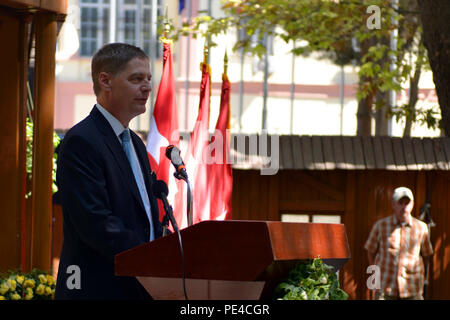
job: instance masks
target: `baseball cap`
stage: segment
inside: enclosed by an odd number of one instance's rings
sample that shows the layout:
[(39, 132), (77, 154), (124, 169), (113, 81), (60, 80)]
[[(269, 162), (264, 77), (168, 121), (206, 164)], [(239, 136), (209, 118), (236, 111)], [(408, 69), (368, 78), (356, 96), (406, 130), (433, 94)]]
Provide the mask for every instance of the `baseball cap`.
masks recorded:
[(399, 187), (395, 189), (392, 198), (392, 200), (396, 202), (403, 198), (404, 197), (406, 197), (413, 201), (414, 199), (412, 191), (408, 188), (404, 187)]

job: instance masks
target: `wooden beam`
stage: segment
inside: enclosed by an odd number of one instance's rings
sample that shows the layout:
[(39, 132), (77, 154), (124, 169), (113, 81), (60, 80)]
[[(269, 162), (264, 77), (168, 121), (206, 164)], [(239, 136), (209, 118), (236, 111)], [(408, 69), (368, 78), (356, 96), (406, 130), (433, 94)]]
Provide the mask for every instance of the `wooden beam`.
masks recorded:
[(19, 172), (21, 176), (18, 181), (19, 185), (19, 194), (20, 222), (21, 227), (20, 232), (20, 263), (22, 271), (26, 272), (30, 270), (30, 236), (31, 226), (28, 218), (27, 205), (25, 197), (27, 189), (27, 185), (26, 160), (27, 156), (26, 151), (26, 129), (27, 101), (28, 93), (27, 89), (28, 75), (28, 45), (30, 38), (28, 30), (32, 20), (32, 15), (24, 13), (21, 17), (20, 38), (20, 57), (20, 80), (19, 97), (18, 120), (19, 135), (18, 139), (19, 153)]
[(23, 55), (22, 50), (23, 32), (20, 16), (2, 9), (0, 13), (0, 39), (7, 45), (7, 49), (0, 50), (0, 86), (1, 90), (0, 99), (0, 143), (1, 147), (0, 158), (0, 177), (1, 181), (0, 188), (0, 273), (11, 269), (20, 268), (20, 223), (23, 201), (23, 172), (22, 172), (24, 156), (20, 154), (23, 150), (23, 113), (22, 104), (24, 99), (21, 97), (23, 85)]
[(12, 8), (24, 10), (45, 10), (52, 11), (59, 14), (67, 14), (68, 4), (67, 0), (0, 0), (0, 5), (6, 6)]
[(36, 16), (36, 47), (35, 70), (35, 108), (33, 157), (32, 206), (32, 230), (31, 263), (32, 267), (48, 271), (50, 267), (50, 255), (52, 204), (52, 171), (53, 143), (53, 129), (55, 82), (55, 58), (57, 29), (56, 14), (47, 12), (38, 12)]
[(41, 9), (43, 9), (55, 12), (59, 14), (67, 14), (68, 4), (67, 0), (57, 0), (59, 1), (51, 0), (40, 0), (40, 5)]
[(38, 8), (40, 4), (40, 0), (0, 0), (0, 5), (5, 6), (11, 8), (20, 9), (24, 10), (25, 9), (29, 9)]

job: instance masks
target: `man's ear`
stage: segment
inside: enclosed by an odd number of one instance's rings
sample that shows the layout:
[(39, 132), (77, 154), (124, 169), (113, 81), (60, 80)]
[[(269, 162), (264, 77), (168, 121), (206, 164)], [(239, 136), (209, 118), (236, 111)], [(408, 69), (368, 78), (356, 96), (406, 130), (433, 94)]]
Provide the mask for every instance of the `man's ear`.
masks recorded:
[(111, 74), (110, 74), (106, 72), (100, 72), (98, 78), (98, 80), (99, 84), (103, 91), (110, 91), (111, 89), (111, 81), (112, 77)]

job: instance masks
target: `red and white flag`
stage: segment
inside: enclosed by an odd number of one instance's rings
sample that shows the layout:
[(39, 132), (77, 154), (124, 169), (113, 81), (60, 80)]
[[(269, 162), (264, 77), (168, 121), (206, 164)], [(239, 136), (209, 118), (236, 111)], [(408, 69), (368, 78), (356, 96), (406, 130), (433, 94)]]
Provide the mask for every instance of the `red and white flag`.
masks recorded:
[[(200, 99), (197, 119), (190, 137), (190, 142), (185, 157), (185, 163), (191, 186), (193, 202), (192, 208), (193, 224), (209, 219), (210, 206), (209, 194), (208, 169), (206, 159), (208, 149), (209, 137), (209, 115), (211, 84), (211, 76), (209, 64), (201, 63), (202, 73), (202, 78), (200, 88)], [(182, 197), (177, 196), (176, 203), (176, 208), (183, 207), (183, 212), (187, 212), (186, 207), (186, 189)], [(187, 217), (185, 213), (182, 220), (181, 227), (183, 228), (188, 226)]]
[[(176, 180), (173, 175), (174, 169), (170, 161), (165, 155), (167, 145), (174, 145), (179, 148), (180, 135), (178, 129), (178, 119), (177, 114), (175, 86), (173, 71), (173, 64), (170, 43), (165, 42), (163, 48), (163, 69), (160, 83), (151, 121), (150, 130), (147, 141), (147, 151), (152, 170), (156, 173), (157, 179), (165, 181), (169, 188), (169, 193), (168, 198), (170, 203), (172, 203), (176, 193), (181, 191), (184, 182)], [(165, 213), (162, 203), (159, 199), (159, 216), (161, 221)], [(177, 221), (181, 221), (179, 216), (181, 213), (174, 210), (174, 214)]]
[(222, 220), (231, 219), (232, 187), (233, 181), (231, 164), (227, 163), (229, 158), (229, 146), (230, 138), (229, 134), (230, 124), (230, 83), (226, 73), (222, 74), (222, 84), (219, 116), (216, 125), (214, 134), (211, 140), (210, 149), (212, 148), (210, 153), (214, 161), (208, 166), (209, 174), (208, 172), (210, 195), (210, 220)]

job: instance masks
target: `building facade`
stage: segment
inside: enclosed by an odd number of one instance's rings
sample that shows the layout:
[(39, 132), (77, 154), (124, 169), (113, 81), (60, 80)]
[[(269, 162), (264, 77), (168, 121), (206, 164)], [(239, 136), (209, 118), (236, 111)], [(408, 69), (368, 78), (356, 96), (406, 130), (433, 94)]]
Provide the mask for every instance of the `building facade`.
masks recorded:
[[(58, 61), (55, 118), (55, 128), (64, 131), (85, 117), (96, 101), (91, 87), (90, 62), (93, 53), (104, 44), (115, 41), (124, 42), (140, 46), (152, 57), (153, 93), (146, 113), (135, 119), (131, 125), (134, 129), (146, 132), (149, 128), (151, 111), (159, 84), (162, 66), (162, 47), (151, 25), (167, 10), (169, 18), (176, 25), (205, 11), (214, 16), (223, 16), (219, 1), (194, 0), (179, 14), (177, 0), (69, 0), (69, 13), (64, 28), (73, 32), (61, 32), (60, 41), (65, 42), (78, 47), (70, 58), (64, 57)], [(290, 52), (293, 46), (279, 39), (269, 41), (267, 107), (267, 121), (265, 129), (275, 134), (326, 135), (355, 135), (357, 114), (356, 86), (358, 79), (356, 66), (339, 67), (314, 55), (307, 57), (294, 57)], [(210, 128), (214, 128), (215, 122), (218, 116), (223, 58), (226, 50), (229, 58), (228, 73), (231, 83), (231, 128), (233, 132), (258, 133), (263, 129), (264, 81), (264, 60), (232, 50), (237, 38), (244, 35), (232, 31), (213, 39), (218, 45), (209, 49), (209, 61), (212, 72), (212, 86)], [(203, 58), (204, 38), (181, 37), (173, 46), (173, 55), (176, 73), (177, 101), (179, 112), (179, 126), (182, 131), (192, 131), (197, 114), (201, 74), (199, 66)], [(438, 106), (431, 71), (421, 77), (418, 106)], [(439, 136), (439, 130), (428, 130), (425, 125), (413, 125), (412, 136)], [(392, 122), (392, 136), (402, 136), (404, 123)], [(399, 101), (406, 101), (408, 93), (406, 89), (396, 95)], [(190, 7), (191, 15), (186, 14)]]

